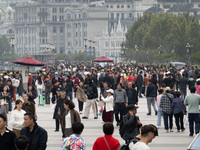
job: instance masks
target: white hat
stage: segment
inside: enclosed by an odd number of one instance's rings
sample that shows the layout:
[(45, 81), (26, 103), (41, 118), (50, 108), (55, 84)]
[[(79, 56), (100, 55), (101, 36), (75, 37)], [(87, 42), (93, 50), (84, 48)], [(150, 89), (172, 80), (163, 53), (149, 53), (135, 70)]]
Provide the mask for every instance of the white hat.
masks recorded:
[(114, 94), (114, 91), (111, 89), (105, 91), (108, 93), (109, 91), (109, 93)]

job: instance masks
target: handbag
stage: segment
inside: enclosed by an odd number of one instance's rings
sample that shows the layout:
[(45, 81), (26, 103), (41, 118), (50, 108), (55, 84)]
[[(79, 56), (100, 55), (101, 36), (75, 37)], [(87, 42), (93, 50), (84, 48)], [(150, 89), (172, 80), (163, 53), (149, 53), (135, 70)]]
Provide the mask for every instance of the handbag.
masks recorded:
[(106, 138), (105, 140), (105, 136), (104, 139), (106, 143), (109, 150), (111, 150), (111, 149), (108, 144)]
[(99, 107), (103, 108), (104, 104), (104, 102), (103, 101), (99, 101), (98, 104)]
[(183, 115), (186, 115), (186, 112), (185, 111), (181, 106), (177, 99), (176, 100), (177, 102), (182, 111)]

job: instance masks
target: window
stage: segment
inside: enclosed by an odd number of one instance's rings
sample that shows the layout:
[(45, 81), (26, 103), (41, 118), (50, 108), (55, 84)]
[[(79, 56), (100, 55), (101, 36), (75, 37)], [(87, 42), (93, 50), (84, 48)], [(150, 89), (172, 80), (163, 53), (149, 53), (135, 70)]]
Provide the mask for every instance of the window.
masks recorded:
[(108, 8), (109, 8), (109, 5), (105, 6)]
[(113, 41), (111, 41), (111, 47), (115, 47), (115, 42)]
[(105, 47), (109, 47), (109, 41), (105, 41)]
[(60, 36), (60, 44), (63, 44), (64, 42), (64, 36)]
[(57, 29), (54, 25), (53, 29), (53, 33), (57, 33)]
[(57, 13), (57, 8), (53, 8), (53, 13)]
[(64, 12), (64, 8), (59, 8), (59, 12), (62, 13)]
[(67, 36), (70, 38), (71, 36), (71, 32), (68, 32)]
[(69, 14), (67, 14), (67, 19), (71, 19), (71, 15)]
[(119, 17), (119, 13), (118, 12), (116, 18), (118, 21)]
[(127, 8), (130, 8), (130, 5), (127, 5)]
[(64, 20), (64, 16), (59, 16), (59, 21), (63, 21)]
[(86, 13), (83, 13), (82, 17), (85, 18), (87, 17)]
[(60, 33), (64, 33), (64, 27), (62, 26), (60, 26)]
[(57, 20), (57, 16), (53, 16), (53, 21), (56, 22)]
[(76, 31), (75, 36), (78, 37), (78, 32), (77, 33)]
[(121, 8), (124, 8), (124, 5), (121, 5)]
[(64, 54), (64, 47), (60, 47), (60, 54)]
[(113, 5), (111, 5), (110, 8), (113, 8)]
[(121, 13), (121, 20), (124, 20), (124, 13)]
[(129, 13), (129, 17), (132, 18), (132, 13)]
[(111, 20), (114, 20), (114, 13), (111, 13)]
[(118, 8), (121, 6), (117, 5), (117, 9)]

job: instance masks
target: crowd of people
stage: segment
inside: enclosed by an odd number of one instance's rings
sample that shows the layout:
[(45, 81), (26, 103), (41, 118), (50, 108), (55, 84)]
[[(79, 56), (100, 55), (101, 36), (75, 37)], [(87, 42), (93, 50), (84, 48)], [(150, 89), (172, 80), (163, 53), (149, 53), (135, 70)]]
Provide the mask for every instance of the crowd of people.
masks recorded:
[[(9, 71), (5, 71), (1, 74), (0, 85), (0, 131), (2, 135), (13, 139), (3, 143), (0, 141), (5, 148), (3, 149), (17, 149), (17, 143), (23, 142), (24, 149), (33, 150), (46, 149), (48, 136), (46, 131), (36, 123), (37, 117), (35, 101), (38, 96), (38, 104), (41, 100), (41, 96), (45, 98), (45, 105), (52, 103), (54, 107), (53, 118), (55, 121), (55, 132), (62, 131), (62, 138), (65, 138), (61, 150), (86, 149), (85, 140), (80, 136), (85, 126), (81, 122), (82, 119), (89, 119), (91, 106), (95, 120), (101, 115), (104, 123), (103, 128), (104, 136), (97, 139), (93, 146), (93, 150), (100, 150), (105, 149), (114, 150), (126, 148), (133, 150), (150, 150), (147, 144), (153, 140), (158, 134), (158, 129), (161, 125), (161, 120), (163, 116), (165, 132), (173, 132), (173, 115), (176, 123), (177, 132), (184, 131), (185, 129), (183, 121), (184, 115), (188, 114), (190, 135), (198, 134), (200, 129), (200, 118), (199, 114), (200, 94), (200, 70), (196, 67), (184, 67), (180, 70), (173, 67), (161, 65), (110, 64), (106, 64), (102, 66), (99, 64), (75, 63), (74, 64), (62, 63), (58, 65), (46, 65), (37, 72), (30, 72), (27, 83), (27, 89), (24, 89), (24, 82), (20, 71), (15, 72)], [(146, 96), (147, 104), (147, 115), (152, 115), (151, 106), (153, 106), (154, 111), (157, 116), (157, 125), (143, 125), (137, 115), (137, 111), (140, 98)], [(126, 145), (120, 146), (119, 141), (112, 136), (114, 129), (114, 119), (116, 122), (116, 126), (119, 126), (119, 132)], [(11, 113), (10, 122), (13, 128), (12, 131), (7, 128), (7, 113)], [(74, 97), (78, 99), (78, 110), (75, 110)], [(12, 110), (12, 102), (15, 102), (15, 108)], [(187, 87), (191, 92), (187, 95)], [(188, 111), (185, 107), (188, 106)], [(82, 118), (79, 115), (83, 114)]]

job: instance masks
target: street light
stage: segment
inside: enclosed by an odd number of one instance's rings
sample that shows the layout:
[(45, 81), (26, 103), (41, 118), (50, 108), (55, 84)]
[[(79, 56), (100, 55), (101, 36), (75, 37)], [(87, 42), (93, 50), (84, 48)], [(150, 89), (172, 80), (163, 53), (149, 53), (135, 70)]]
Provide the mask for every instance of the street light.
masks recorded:
[(159, 54), (162, 54), (162, 48), (161, 44), (158, 48), (159, 52)]
[(12, 48), (11, 53), (12, 59), (13, 61), (14, 48), (15, 42), (15, 38), (13, 37), (11, 37), (10, 42)]
[(93, 52), (94, 58), (96, 58), (95, 51), (95, 46), (96, 42), (94, 41), (92, 41), (93, 45)]
[(135, 44), (135, 48), (136, 58), (136, 65), (137, 63), (138, 55), (139, 49), (138, 51), (139, 47), (136, 45)]
[(188, 56), (189, 56), (188, 61), (188, 66), (192, 65), (191, 64), (191, 50), (192, 52), (191, 47), (192, 49), (193, 45), (190, 45), (188, 42), (186, 45)]
[(87, 49), (87, 39), (84, 39), (85, 52), (86, 55)]

